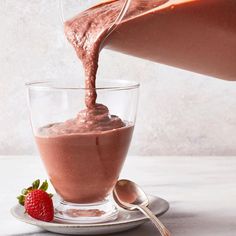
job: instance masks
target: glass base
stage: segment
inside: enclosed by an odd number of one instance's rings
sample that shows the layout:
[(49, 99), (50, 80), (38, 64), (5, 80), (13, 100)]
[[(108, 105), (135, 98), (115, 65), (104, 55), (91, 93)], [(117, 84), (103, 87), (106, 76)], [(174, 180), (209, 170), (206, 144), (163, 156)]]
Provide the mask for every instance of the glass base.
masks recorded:
[(87, 224), (91, 223), (95, 223), (111, 221), (116, 219), (118, 215), (118, 210), (113, 203), (108, 197), (107, 199), (103, 200), (105, 201), (89, 204), (79, 204), (67, 202), (63, 200), (59, 200), (58, 204), (55, 209), (54, 218), (54, 220), (58, 222), (71, 223), (83, 223)]

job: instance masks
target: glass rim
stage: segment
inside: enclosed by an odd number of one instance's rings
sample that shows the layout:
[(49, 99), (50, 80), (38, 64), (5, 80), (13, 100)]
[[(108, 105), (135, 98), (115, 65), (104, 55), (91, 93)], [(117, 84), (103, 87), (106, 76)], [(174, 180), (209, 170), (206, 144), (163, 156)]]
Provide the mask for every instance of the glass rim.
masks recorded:
[[(88, 88), (85, 88), (85, 86), (75, 85), (77, 86), (69, 86), (71, 85), (65, 86), (56, 85), (57, 83), (60, 84), (60, 82), (58, 81), (53, 81), (47, 80), (49, 81), (34, 81), (25, 83), (25, 86), (28, 88), (36, 89), (55, 90), (92, 90)], [(98, 80), (98, 82), (103, 82), (114, 83), (114, 85), (102, 86), (95, 86), (97, 87), (93, 90), (129, 90), (137, 88), (139, 88), (141, 84), (135, 81), (123, 80)], [(68, 83), (69, 84), (70, 84), (69, 80)]]

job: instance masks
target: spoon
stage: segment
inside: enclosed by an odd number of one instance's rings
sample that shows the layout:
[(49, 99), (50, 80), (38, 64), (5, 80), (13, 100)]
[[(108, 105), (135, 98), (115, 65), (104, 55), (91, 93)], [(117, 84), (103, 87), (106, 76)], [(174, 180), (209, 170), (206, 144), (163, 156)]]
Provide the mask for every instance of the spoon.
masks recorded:
[(121, 207), (128, 210), (136, 210), (136, 209), (140, 210), (143, 214), (147, 216), (157, 228), (161, 234), (163, 236), (171, 236), (170, 232), (167, 229), (155, 215), (151, 212), (147, 206), (149, 205), (149, 201), (148, 198), (142, 189), (135, 183), (129, 180), (122, 179), (124, 180), (119, 180), (116, 184), (113, 190), (113, 197), (117, 204)]

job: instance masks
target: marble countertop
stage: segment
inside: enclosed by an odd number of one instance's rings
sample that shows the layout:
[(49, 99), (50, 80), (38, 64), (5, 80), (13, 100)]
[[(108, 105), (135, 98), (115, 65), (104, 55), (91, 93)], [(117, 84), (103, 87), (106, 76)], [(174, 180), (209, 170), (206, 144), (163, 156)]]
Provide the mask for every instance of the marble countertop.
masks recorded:
[[(145, 192), (164, 198), (170, 202), (170, 210), (160, 218), (163, 222), (170, 230), (173, 236), (236, 236), (236, 157), (151, 157), (141, 156), (139, 157), (129, 156), (125, 164), (121, 177), (128, 178), (135, 181), (144, 188)], [(16, 198), (23, 186), (27, 185), (37, 178), (46, 179), (46, 174), (38, 157), (28, 156), (1, 156), (0, 159), (0, 228), (0, 235), (8, 236), (37, 235), (52, 236), (56, 234), (49, 233), (38, 228), (18, 221), (11, 216), (9, 211), (12, 206), (16, 204)], [(159, 235), (149, 222), (136, 229), (127, 232), (116, 234), (116, 236), (130, 236)]]

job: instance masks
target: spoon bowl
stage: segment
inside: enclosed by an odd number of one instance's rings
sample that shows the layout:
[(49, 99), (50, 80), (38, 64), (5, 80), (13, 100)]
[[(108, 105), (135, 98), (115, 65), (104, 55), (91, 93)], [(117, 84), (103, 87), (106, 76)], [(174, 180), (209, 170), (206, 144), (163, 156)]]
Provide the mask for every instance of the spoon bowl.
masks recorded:
[(128, 210), (133, 210), (137, 209), (137, 205), (147, 206), (149, 205), (149, 201), (147, 196), (141, 188), (135, 183), (129, 180), (128, 180), (122, 179), (124, 180), (120, 180), (117, 182), (113, 191), (113, 197), (119, 206)]
[(143, 190), (135, 183), (129, 180), (124, 179), (117, 181), (117, 182), (113, 190), (113, 197), (117, 204), (121, 207), (127, 210), (131, 210), (132, 211), (137, 209), (139, 210), (149, 218), (157, 228), (161, 234), (163, 236), (170, 236), (171, 234), (158, 218), (148, 209), (149, 201), (147, 196)]

